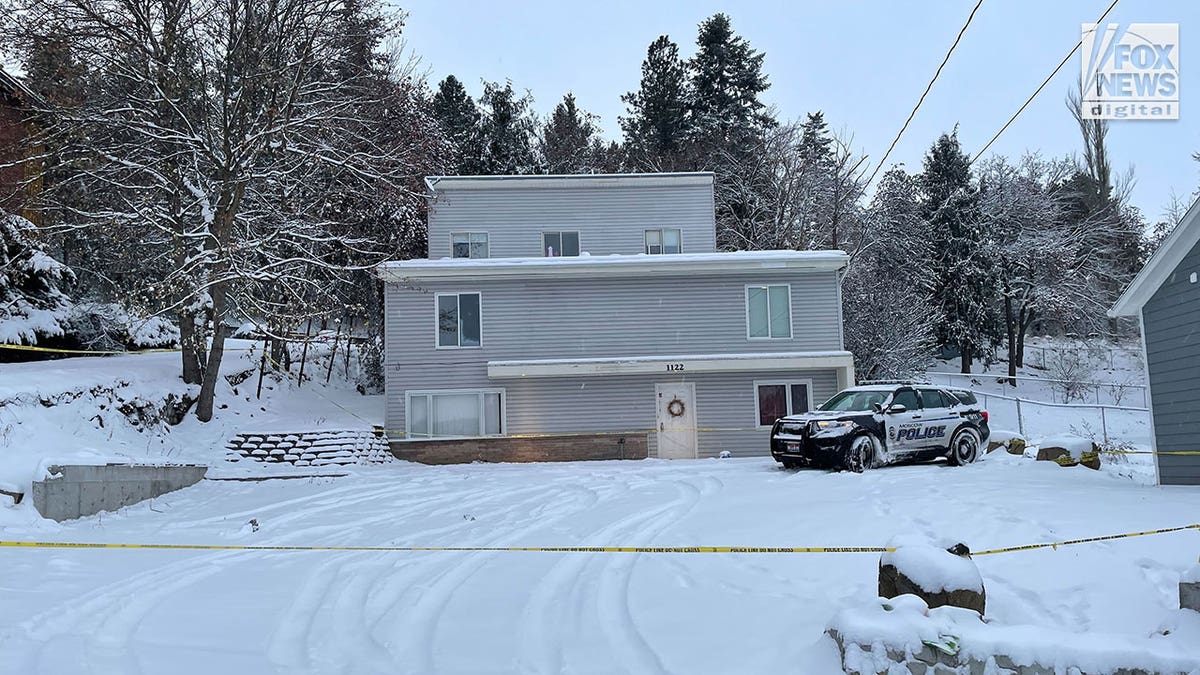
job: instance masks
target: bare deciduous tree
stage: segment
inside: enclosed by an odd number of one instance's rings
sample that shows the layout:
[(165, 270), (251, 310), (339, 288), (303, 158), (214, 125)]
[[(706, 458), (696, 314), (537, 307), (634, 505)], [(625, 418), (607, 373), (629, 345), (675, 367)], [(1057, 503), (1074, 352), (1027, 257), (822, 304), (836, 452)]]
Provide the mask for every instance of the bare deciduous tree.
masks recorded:
[(333, 306), (332, 289), (356, 270), (366, 270), (386, 253), (374, 238), (348, 230), (330, 203), (348, 192), (409, 192), (403, 149), (373, 131), (384, 93), (371, 85), (346, 32), (358, 29), (347, 19), (355, 4), (339, 0), (10, 0), (10, 31), (26, 49), (50, 26), (88, 69), (88, 95), (74, 105), (45, 111), (50, 122), (39, 142), (46, 150), (45, 162), (66, 169), (44, 194), (56, 228), (82, 230), (124, 249), (123, 256), (138, 263), (124, 281), (127, 289), (177, 317), (183, 349), (182, 373), (186, 382), (200, 384), (196, 416), (211, 419), (228, 324), (246, 316), (267, 320), (300, 309)]

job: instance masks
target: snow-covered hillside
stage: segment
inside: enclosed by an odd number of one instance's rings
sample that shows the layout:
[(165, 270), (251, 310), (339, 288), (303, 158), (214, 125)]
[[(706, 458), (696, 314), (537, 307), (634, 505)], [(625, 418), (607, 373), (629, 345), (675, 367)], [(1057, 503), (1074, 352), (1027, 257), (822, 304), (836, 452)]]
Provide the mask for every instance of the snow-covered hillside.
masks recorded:
[(207, 424), (198, 422), (193, 415), (183, 415), (181, 424), (171, 425), (161, 419), (170, 416), (168, 401), (177, 401), (196, 392), (180, 380), (180, 357), (175, 352), (104, 357), (83, 357), (14, 364), (0, 364), (0, 482), (27, 487), (43, 464), (64, 461), (82, 462), (127, 461), (222, 463), (225, 442), (238, 431), (302, 431), (322, 429), (365, 429), (382, 422), (382, 396), (360, 396), (340, 373), (340, 361), (329, 386), (324, 383), (324, 367), (317, 373), (319, 349), (310, 350), (305, 384), (297, 388), (294, 365), (292, 379), (265, 378), (261, 399), (255, 398), (261, 343), (231, 341), (217, 395), (217, 416)]
[[(1021, 435), (1036, 444), (1045, 438), (1068, 435), (1089, 439), (1112, 448), (1145, 452), (1151, 448), (1150, 415), (1145, 409), (1146, 395), (1144, 369), (1137, 343), (1119, 344), (1033, 337), (1027, 341), (1025, 365), (1017, 370), (1016, 385), (1008, 377), (1008, 364), (1003, 351), (999, 360), (990, 364), (975, 363), (970, 375), (960, 374), (958, 360), (936, 360), (923, 378), (932, 383), (970, 389), (978, 394), (980, 401), (990, 412), (993, 430)], [(1113, 461), (1127, 466), (1125, 470), (1146, 478), (1154, 475), (1147, 456), (1113, 457)]]

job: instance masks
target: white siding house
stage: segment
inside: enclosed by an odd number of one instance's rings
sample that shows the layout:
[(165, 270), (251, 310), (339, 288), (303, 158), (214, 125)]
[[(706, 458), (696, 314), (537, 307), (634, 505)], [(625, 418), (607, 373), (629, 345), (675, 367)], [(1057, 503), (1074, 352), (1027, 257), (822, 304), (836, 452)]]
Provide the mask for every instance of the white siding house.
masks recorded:
[[(768, 427), (778, 415), (809, 409), (853, 382), (853, 360), (843, 348), (839, 282), (847, 257), (840, 251), (715, 253), (711, 174), (651, 174), (611, 176), (431, 178), (430, 259), (387, 262), (378, 271), (386, 283), (386, 342), (387, 428), (397, 455), (428, 462), (661, 456), (691, 458), (729, 452), (738, 455), (767, 454)], [(578, 232), (579, 250), (542, 250), (546, 233)], [(476, 252), (469, 236), (451, 240), (454, 233), (475, 233)], [(465, 257), (451, 257), (454, 242)], [(538, 209), (539, 193), (548, 206)]]

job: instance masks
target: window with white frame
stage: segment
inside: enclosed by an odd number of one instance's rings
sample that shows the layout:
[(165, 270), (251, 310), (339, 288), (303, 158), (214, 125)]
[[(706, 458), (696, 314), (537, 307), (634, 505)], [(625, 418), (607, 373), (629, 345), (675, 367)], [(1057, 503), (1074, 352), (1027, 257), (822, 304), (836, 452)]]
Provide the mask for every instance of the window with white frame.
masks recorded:
[(662, 228), (660, 229), (647, 229), (644, 234), (646, 254), (681, 254), (681, 230), (676, 228)]
[(748, 337), (752, 339), (787, 339), (792, 337), (790, 285), (778, 285), (746, 286)]
[(443, 348), (481, 347), (481, 297), (479, 293), (460, 293), (446, 294), (435, 294), (435, 309), (437, 316), (437, 347)]
[(489, 245), (488, 232), (460, 232), (451, 234), (452, 258), (489, 258)]
[(481, 389), (475, 390), (412, 391), (406, 393), (407, 438), (436, 438), (503, 435), (505, 426), (504, 389)]
[(571, 257), (580, 255), (579, 231), (556, 231), (554, 232), (544, 232), (542, 236), (543, 240), (542, 250), (544, 257)]
[(790, 414), (797, 414), (808, 412), (811, 407), (811, 380), (790, 382), (755, 382), (758, 426), (772, 426), (777, 420)]

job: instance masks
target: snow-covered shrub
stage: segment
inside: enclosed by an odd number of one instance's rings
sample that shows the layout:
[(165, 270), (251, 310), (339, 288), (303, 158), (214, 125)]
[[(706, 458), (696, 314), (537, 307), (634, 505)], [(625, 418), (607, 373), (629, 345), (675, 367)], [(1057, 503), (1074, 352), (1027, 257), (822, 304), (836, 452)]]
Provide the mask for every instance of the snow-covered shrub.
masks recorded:
[(1052, 390), (1060, 397), (1063, 403), (1086, 399), (1093, 390), (1090, 384), (1097, 365), (1094, 353), (1089, 348), (1059, 350), (1047, 356), (1047, 376), (1054, 381), (1050, 385)]
[(34, 345), (46, 339), (63, 336), (72, 301), (61, 288), (75, 279), (70, 269), (47, 254), (36, 237), (36, 226), (19, 216), (0, 214), (0, 343)]
[(131, 349), (167, 348), (177, 346), (179, 341), (178, 327), (166, 318), (154, 316), (146, 318), (136, 316), (117, 303), (86, 302), (76, 304), (69, 313), (66, 327), (68, 336), (84, 349), (100, 351), (117, 351)]
[(366, 395), (382, 393), (384, 388), (383, 337), (378, 335), (369, 340), (358, 343), (359, 355), (361, 366), (358, 376), (357, 390)]

